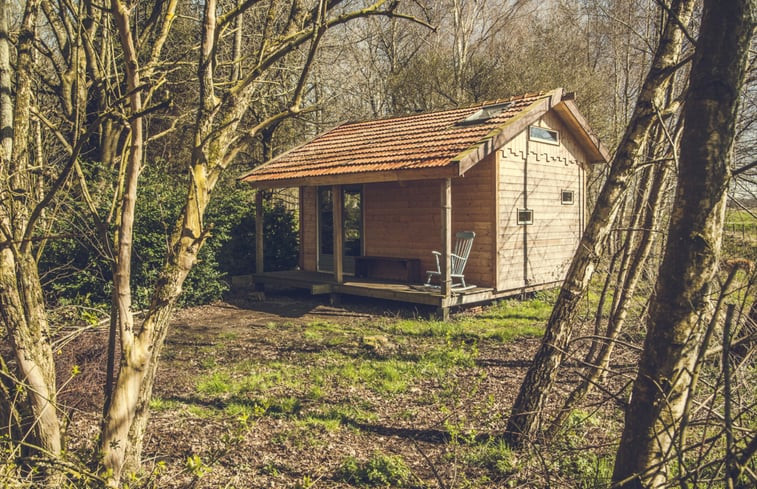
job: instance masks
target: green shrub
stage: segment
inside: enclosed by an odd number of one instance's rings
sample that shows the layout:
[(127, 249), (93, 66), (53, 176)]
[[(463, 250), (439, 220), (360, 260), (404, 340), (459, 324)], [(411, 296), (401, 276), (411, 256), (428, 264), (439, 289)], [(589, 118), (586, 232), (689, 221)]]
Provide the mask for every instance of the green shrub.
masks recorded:
[(348, 457), (343, 461), (336, 478), (354, 485), (363, 486), (396, 487), (412, 487), (410, 470), (402, 458), (398, 456), (387, 455), (377, 451), (367, 461), (360, 461), (354, 457)]
[[(293, 268), (297, 265), (298, 255), (298, 229), (295, 215), (280, 204), (264, 201), (264, 270), (269, 271), (288, 270)], [(241, 275), (254, 273), (256, 260), (255, 233), (255, 216), (254, 207), (250, 204), (240, 218), (229, 231), (229, 236), (219, 248), (218, 258), (220, 270), (227, 274)]]
[[(205, 216), (205, 225), (211, 229), (210, 236), (198, 254), (197, 261), (185, 281), (178, 305), (201, 304), (220, 299), (228, 288), (226, 275), (252, 273), (255, 261), (254, 189), (228, 177), (218, 183)], [(48, 241), (42, 249), (40, 268), (48, 301), (53, 304), (67, 304), (106, 305), (110, 300), (112, 274), (111, 263), (89, 214), (77, 202), (66, 202), (50, 233), (64, 238)], [(135, 306), (142, 309), (149, 304), (150, 296), (164, 264), (170, 233), (180, 213), (186, 195), (186, 175), (170, 171), (167, 164), (158, 162), (145, 167), (141, 176), (135, 213), (132, 266), (132, 287)], [(297, 223), (294, 214), (280, 205), (267, 205), (265, 217), (266, 270), (292, 269), (297, 263), (298, 243)], [(115, 175), (92, 175), (102, 180), (92, 186), (101, 190), (98, 196), (101, 216), (108, 214), (112, 191), (110, 185)], [(88, 172), (96, 172), (91, 166)]]
[(512, 474), (516, 469), (515, 458), (511, 450), (503, 440), (496, 441), (491, 440), (483, 444), (473, 446), (467, 456), (466, 461), (471, 465), (481, 467), (486, 469), (496, 478), (503, 477)]

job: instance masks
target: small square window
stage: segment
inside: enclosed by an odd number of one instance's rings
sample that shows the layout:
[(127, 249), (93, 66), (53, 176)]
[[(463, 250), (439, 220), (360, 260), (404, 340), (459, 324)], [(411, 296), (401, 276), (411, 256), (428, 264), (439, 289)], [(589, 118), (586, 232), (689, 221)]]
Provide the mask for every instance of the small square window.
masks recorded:
[(544, 142), (549, 144), (558, 145), (559, 143), (559, 135), (558, 131), (553, 130), (537, 126), (529, 126), (529, 139), (535, 141)]
[(572, 190), (562, 190), (561, 193), (561, 203), (564, 205), (570, 205), (574, 204), (574, 191)]
[(517, 214), (517, 224), (522, 225), (528, 225), (533, 224), (533, 209), (518, 209)]

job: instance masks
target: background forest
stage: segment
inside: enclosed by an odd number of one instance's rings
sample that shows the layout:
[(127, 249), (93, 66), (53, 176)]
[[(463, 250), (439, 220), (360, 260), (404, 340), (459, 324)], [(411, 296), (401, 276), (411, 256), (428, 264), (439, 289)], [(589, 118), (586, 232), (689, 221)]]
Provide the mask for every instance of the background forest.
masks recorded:
[[(248, 169), (340, 123), (458, 107), (559, 87), (576, 92), (581, 109), (604, 144), (613, 149), (626, 127), (649, 64), (660, 27), (660, 12), (656, 2), (577, 2), (486, 1), (480, 2), (433, 2), (408, 6), (411, 12), (422, 24), (395, 18), (359, 19), (335, 30), (321, 43), (310, 71), (304, 98), (308, 113), (290, 116), (261, 131), (246, 149), (230, 163), (206, 217), (214, 226), (213, 236), (184, 287), (183, 304), (195, 304), (219, 299), (227, 287), (226, 275), (251, 273), (254, 266), (254, 237), (254, 193), (235, 179)], [(186, 173), (183, 164), (192, 148), (184, 143), (193, 129), (192, 111), (199, 95), (191, 90), (195, 27), (188, 19), (171, 29), (186, 45), (171, 46), (172, 75), (160, 85), (169, 104), (151, 119), (161, 137), (146, 145), (145, 168), (139, 192), (136, 237), (139, 251), (134, 257), (133, 281), (139, 303), (144, 306), (163, 257), (166, 238), (183, 202)], [(106, 252), (80, 199), (73, 195), (58, 208), (59, 219), (50, 218), (49, 225), (58, 238), (45, 247), (40, 262), (48, 299), (57, 304), (90, 302), (94, 306), (108, 303), (111, 274)], [(283, 65), (271, 71), (258, 89), (247, 125), (254, 125), (285, 108), (296, 82), (290, 73), (300, 67)], [(276, 256), (267, 257), (267, 270), (291, 268), (296, 262), (296, 219), (286, 216), (288, 197), (282, 195), (269, 226)], [(754, 87), (747, 85), (736, 156), (739, 163), (748, 164), (754, 148)], [(98, 191), (98, 205), (106, 206), (111, 202), (117, 175), (103, 168), (99, 161), (83, 157), (82, 166)], [(247, 13), (249, 26), (244, 26), (242, 45), (248, 48), (260, 43), (263, 6)], [(733, 193), (748, 204), (755, 199), (749, 175), (743, 175), (735, 183)], [(148, 15), (150, 4), (135, 3), (135, 17)]]
[[(344, 121), (369, 119), (462, 106), (560, 87), (576, 92), (578, 105), (603, 143), (615, 151), (612, 164), (594, 171), (591, 193), (599, 208), (547, 323), (545, 339), (524, 381), (508, 422), (508, 451), (551, 435), (574, 420), (569, 413), (605, 378), (615, 341), (645, 355), (656, 344), (683, 345), (657, 358), (685, 358), (684, 364), (671, 366), (687, 387), (652, 357), (641, 356), (641, 379), (634, 384), (633, 401), (656, 403), (642, 379), (656, 379), (670, 412), (649, 414), (626, 399), (627, 422), (613, 480), (617, 487), (665, 487), (667, 478), (681, 484), (749, 485), (755, 481), (754, 393), (747, 380), (754, 374), (755, 261), (755, 204), (757, 200), (757, 72), (754, 65), (754, 1), (696, 3), (692, 0), (549, 0), (341, 1), (279, 0), (132, 1), (0, 0), (0, 314), (5, 339), (2, 354), (3, 483), (12, 486), (121, 486), (133, 474), (141, 473), (144, 443), (158, 363), (175, 308), (218, 301), (228, 289), (229, 275), (251, 273), (254, 262), (254, 191), (236, 181), (240, 174)], [(68, 456), (65, 412), (57, 405), (56, 345), (70, 342), (72, 325), (108, 328), (104, 400), (93, 452)], [(290, 193), (266, 200), (266, 270), (292, 268), (297, 260), (297, 217)], [(537, 422), (565, 357), (580, 359), (577, 386), (550, 423)], [(671, 434), (668, 429), (704, 410), (712, 414), (695, 432), (702, 440), (696, 471), (682, 468), (686, 428)], [(570, 351), (571, 328), (577, 323), (592, 325), (588, 350)], [(661, 445), (643, 460), (631, 460), (640, 443), (630, 426)], [(680, 276), (702, 278), (693, 294), (666, 280)], [(707, 400), (688, 401), (702, 375)], [(730, 346), (741, 350), (735, 374), (727, 367)], [(738, 374), (738, 410), (730, 403), (731, 376)], [(651, 326), (678, 314), (668, 336)], [(704, 250), (689, 250), (687, 236), (703, 236)], [(681, 264), (665, 248), (680, 238)], [(741, 232), (725, 236), (725, 256), (720, 254), (723, 227)], [(717, 91), (700, 80), (717, 78)], [(706, 348), (718, 334), (722, 347)], [(650, 324), (645, 347), (642, 324)], [(630, 423), (646, 417), (652, 426)], [(724, 354), (715, 366), (704, 361)]]
[[(652, 54), (651, 45), (659, 28), (659, 13), (654, 3), (615, 2), (481, 2), (433, 2), (404, 6), (420, 23), (394, 18), (362, 18), (329, 32), (316, 53), (302, 100), (308, 111), (278, 121), (263, 131), (230, 164), (219, 185), (207, 219), (215, 225), (212, 237), (184, 287), (183, 304), (219, 299), (226, 286), (226, 273), (250, 273), (254, 262), (254, 241), (248, 233), (254, 230), (253, 192), (234, 179), (250, 168), (342, 122), (445, 109), (559, 87), (576, 91), (582, 110), (603, 142), (612, 148), (624, 130)], [(162, 260), (167, 236), (183, 202), (183, 190), (187, 176), (183, 162), (189, 159), (193, 111), (199, 95), (192, 87), (197, 28), (189, 19), (180, 19), (172, 29), (176, 38), (169, 38), (171, 74), (160, 86), (171, 105), (152, 116), (150, 123), (161, 136), (145, 146), (145, 168), (139, 189), (136, 236), (139, 251), (134, 258), (133, 280), (139, 303), (144, 306)], [(103, 243), (91, 231), (94, 227), (85, 207), (75, 195), (65, 205), (66, 218), (50, 220), (60, 238), (48, 246), (41, 261), (47, 291), (56, 303), (91, 301), (93, 305), (108, 303), (111, 273)], [(304, 53), (292, 53), (293, 59), (270, 70), (259, 84), (245, 125), (253, 126), (288, 107)], [(272, 223), (277, 245), (265, 249), (279, 250), (267, 270), (291, 268), (296, 261), (295, 221), (285, 217), (285, 207), (279, 207)], [(90, 164), (82, 163), (104, 209), (111, 201), (117, 174), (106, 171), (96, 159)], [(259, 52), (267, 5), (246, 12), (241, 44), (252, 53)], [(136, 3), (135, 18), (148, 16), (150, 4)], [(220, 70), (232, 69), (229, 61)]]

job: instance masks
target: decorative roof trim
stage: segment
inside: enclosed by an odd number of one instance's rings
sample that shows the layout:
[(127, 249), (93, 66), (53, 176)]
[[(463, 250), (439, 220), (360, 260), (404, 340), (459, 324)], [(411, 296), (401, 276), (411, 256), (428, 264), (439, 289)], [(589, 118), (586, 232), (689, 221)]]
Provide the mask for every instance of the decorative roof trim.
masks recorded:
[(546, 98), (538, 100), (501, 126), (493, 130), (473, 146), (451, 160), (458, 163), (460, 175), (462, 175), (489, 155), (502, 147), (550, 110), (561, 99), (562, 89), (560, 88), (550, 93)]

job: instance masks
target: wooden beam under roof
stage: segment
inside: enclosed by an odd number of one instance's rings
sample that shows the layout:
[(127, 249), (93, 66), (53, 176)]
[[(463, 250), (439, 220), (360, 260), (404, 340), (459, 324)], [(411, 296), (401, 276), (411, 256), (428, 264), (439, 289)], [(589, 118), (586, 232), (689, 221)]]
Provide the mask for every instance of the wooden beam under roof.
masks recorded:
[(397, 181), (430, 180), (449, 178), (459, 176), (458, 166), (454, 164), (437, 168), (374, 172), (363, 172), (359, 173), (296, 178), (290, 179), (255, 181), (248, 181), (254, 188), (285, 188), (311, 186), (359, 184), (388, 182)]

